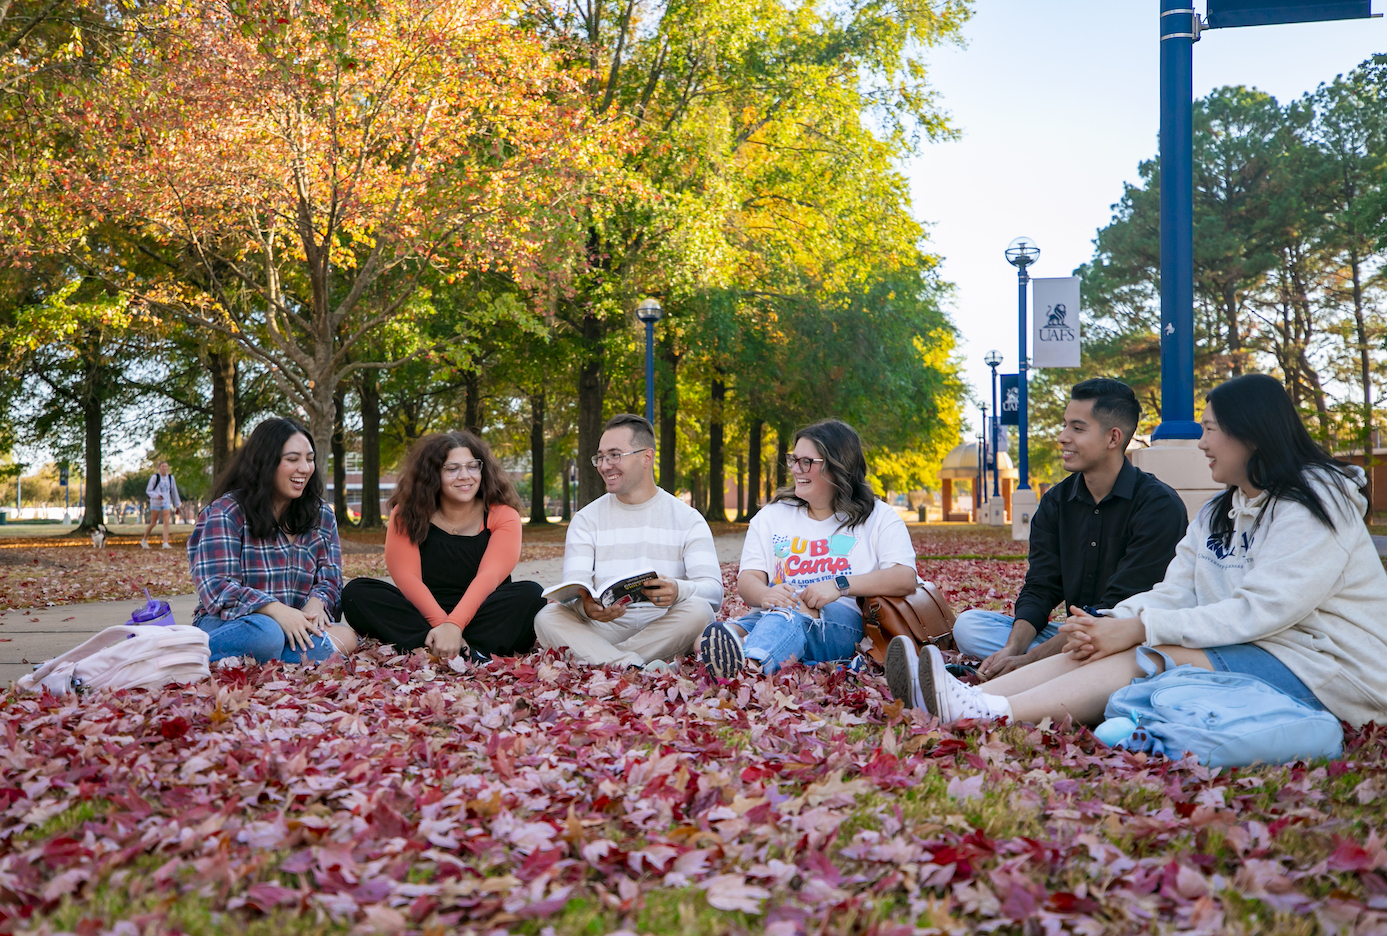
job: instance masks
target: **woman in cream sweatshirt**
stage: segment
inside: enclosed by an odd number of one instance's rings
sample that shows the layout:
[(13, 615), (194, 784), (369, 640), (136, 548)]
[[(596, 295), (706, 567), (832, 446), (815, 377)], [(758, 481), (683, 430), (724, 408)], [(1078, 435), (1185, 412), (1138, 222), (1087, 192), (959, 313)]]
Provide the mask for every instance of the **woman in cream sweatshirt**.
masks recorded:
[(1142, 674), (1134, 658), (1137, 645), (1156, 646), (1179, 663), (1258, 676), (1289, 695), (1326, 710), (1354, 726), (1387, 717), (1387, 577), (1363, 519), (1367, 503), (1361, 491), (1363, 470), (1332, 458), (1309, 437), (1281, 384), (1267, 375), (1243, 375), (1209, 393), (1199, 447), (1207, 456), (1214, 479), (1229, 488), (1204, 506), (1189, 527), (1162, 582), (1097, 618), (1075, 608), (1061, 631), (1069, 636), (1065, 653), (1013, 671), (980, 689), (963, 685), (945, 672), (937, 650), (920, 657), (918, 703), (945, 720), (1006, 717), (1033, 723), (1047, 716), (1094, 724), (1100, 721), (1109, 695)]

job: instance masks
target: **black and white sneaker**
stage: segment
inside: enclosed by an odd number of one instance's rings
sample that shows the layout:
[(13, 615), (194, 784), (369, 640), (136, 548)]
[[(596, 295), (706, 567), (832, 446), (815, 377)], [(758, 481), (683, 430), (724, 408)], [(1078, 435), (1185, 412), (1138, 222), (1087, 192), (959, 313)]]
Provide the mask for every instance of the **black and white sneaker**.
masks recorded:
[(741, 672), (745, 663), (745, 657), (741, 640), (726, 623), (715, 621), (706, 626), (701, 637), (700, 660), (712, 675), (720, 679), (729, 679)]
[(884, 664), (886, 680), (893, 697), (903, 702), (906, 708), (926, 708), (926, 699), (922, 693), (918, 675), (920, 668), (919, 659), (913, 641), (903, 636), (896, 636), (888, 643)]

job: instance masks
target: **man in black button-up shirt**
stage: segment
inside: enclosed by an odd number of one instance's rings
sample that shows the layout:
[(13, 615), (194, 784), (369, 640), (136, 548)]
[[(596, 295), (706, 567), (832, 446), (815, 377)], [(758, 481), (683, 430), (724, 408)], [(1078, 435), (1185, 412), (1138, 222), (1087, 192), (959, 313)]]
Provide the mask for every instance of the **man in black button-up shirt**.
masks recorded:
[(988, 679), (1062, 651), (1064, 641), (1048, 618), (1057, 605), (1106, 609), (1133, 595), (1149, 590), (1162, 579), (1189, 521), (1183, 502), (1172, 488), (1126, 461), (1125, 450), (1140, 418), (1140, 407), (1132, 390), (1121, 381), (1096, 377), (1073, 387), (1059, 441), (1063, 463), (1071, 474), (1044, 495), (1031, 521), (1028, 576), (1015, 603), (1015, 619), (990, 611), (964, 611), (955, 623), (954, 636), (961, 651), (984, 659), (979, 672)]

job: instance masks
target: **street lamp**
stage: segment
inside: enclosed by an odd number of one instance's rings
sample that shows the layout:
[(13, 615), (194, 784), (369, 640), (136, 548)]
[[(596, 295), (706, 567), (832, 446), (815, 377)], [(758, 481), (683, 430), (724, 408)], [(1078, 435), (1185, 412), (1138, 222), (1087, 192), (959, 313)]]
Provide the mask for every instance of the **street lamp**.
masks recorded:
[(646, 298), (641, 301), (635, 310), (637, 318), (646, 325), (646, 418), (653, 426), (654, 420), (654, 325), (664, 316), (661, 304), (653, 298)]
[(1023, 236), (1013, 240), (1005, 251), (1006, 260), (1018, 269), (1018, 338), (1019, 342), (1018, 391), (1019, 478), (1017, 491), (1026, 491), (1030, 490), (1028, 474), (1027, 401), (1027, 285), (1030, 278), (1026, 269), (1039, 258), (1040, 250), (1033, 240)]
[(991, 378), (993, 425), (989, 428), (992, 435), (992, 465), (993, 497), (999, 497), (998, 466), (998, 449), (1000, 430), (999, 422), (997, 370), (1003, 360), (1002, 356), (997, 350), (992, 350), (987, 353), (984, 360), (991, 370)]
[(979, 453), (981, 460), (982, 469), (980, 478), (982, 486), (981, 495), (981, 502), (986, 503), (989, 499), (987, 492), (987, 479), (989, 467), (989, 453), (991, 444), (988, 438), (988, 428), (987, 405), (985, 401), (980, 405), (981, 419), (981, 448)]

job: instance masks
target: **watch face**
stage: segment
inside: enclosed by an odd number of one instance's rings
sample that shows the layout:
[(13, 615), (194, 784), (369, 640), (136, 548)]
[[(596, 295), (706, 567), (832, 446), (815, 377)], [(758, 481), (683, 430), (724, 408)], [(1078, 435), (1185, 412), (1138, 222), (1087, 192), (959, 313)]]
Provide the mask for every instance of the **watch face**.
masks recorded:
[(850, 586), (847, 577), (844, 575), (839, 575), (834, 578), (834, 582), (837, 587), (842, 593), (846, 594)]

